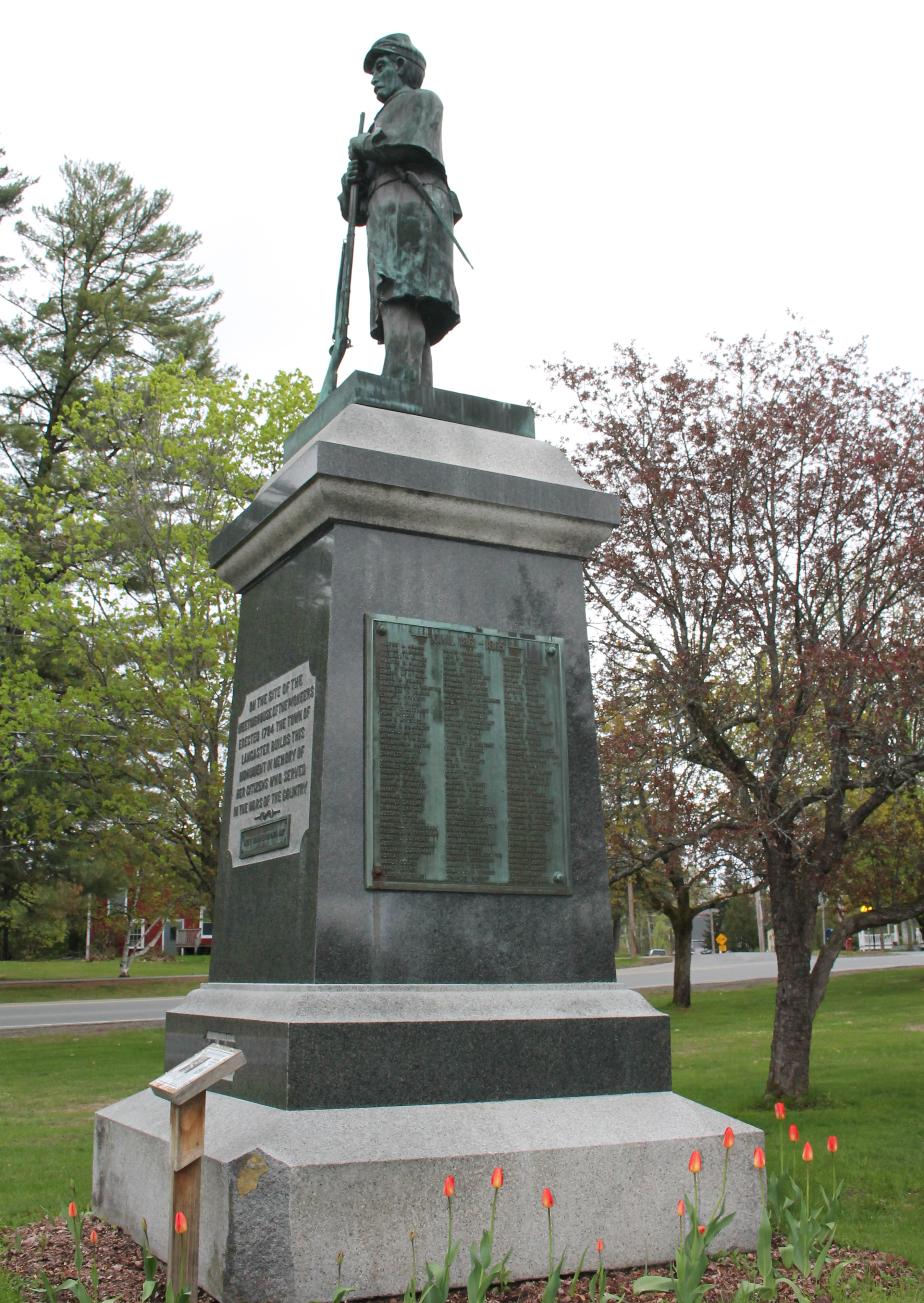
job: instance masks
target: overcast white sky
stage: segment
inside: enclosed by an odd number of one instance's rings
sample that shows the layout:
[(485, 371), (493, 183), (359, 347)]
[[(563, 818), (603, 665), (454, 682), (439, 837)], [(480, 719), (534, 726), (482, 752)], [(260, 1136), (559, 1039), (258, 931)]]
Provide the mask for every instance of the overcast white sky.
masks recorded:
[[(668, 0), (550, 3), (292, 3), (227, 0), (49, 0), (6, 7), (0, 95), (0, 139), (12, 167), (42, 177), (30, 200), (53, 201), (59, 191), (57, 169), (64, 156), (119, 162), (142, 184), (174, 192), (173, 220), (202, 232), (201, 260), (223, 291), (222, 360), (256, 377), (299, 366), (320, 384), (326, 365), (343, 222), (334, 198), (360, 111), (377, 108), (361, 63), (369, 44), (387, 31), (406, 30), (428, 59), (427, 83), (444, 101), (444, 157), (465, 214), (456, 231), (476, 270), (456, 262), (463, 323), (433, 354), (436, 385), (518, 402), (548, 394), (537, 365), (546, 357), (604, 361), (613, 342), (635, 339), (664, 360), (698, 352), (708, 333), (782, 333), (790, 308), (811, 328), (828, 326), (842, 344), (868, 334), (874, 363), (924, 371), (924, 262), (921, 209), (924, 6), (909, 2)], [(354, 287), (352, 349), (341, 372), (380, 369), (382, 353), (368, 338), (364, 235), (359, 236)]]

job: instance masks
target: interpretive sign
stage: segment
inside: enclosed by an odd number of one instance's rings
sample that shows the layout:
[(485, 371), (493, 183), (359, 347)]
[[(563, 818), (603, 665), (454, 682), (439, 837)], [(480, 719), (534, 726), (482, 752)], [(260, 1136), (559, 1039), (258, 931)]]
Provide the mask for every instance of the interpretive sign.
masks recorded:
[(367, 617), (366, 686), (366, 885), (372, 888), (563, 894), (569, 892), (568, 795), (562, 639), (505, 633), (378, 615)]
[(233, 770), (228, 845), (233, 864), (253, 863), (275, 855), (297, 852), (309, 821), (311, 761), (316, 684), (307, 661), (247, 694), (237, 721)]
[(243, 1052), (232, 1046), (217, 1043), (213, 1043), (148, 1084), (155, 1094), (178, 1105), (220, 1081), (232, 1078), (236, 1070), (246, 1062)]

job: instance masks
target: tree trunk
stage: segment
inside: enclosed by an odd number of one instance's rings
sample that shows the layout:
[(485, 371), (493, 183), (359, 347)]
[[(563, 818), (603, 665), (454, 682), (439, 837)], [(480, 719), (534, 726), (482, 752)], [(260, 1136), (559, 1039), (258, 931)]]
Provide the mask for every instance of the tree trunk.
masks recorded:
[(675, 1006), (681, 1008), (689, 1008), (691, 1004), (691, 959), (693, 914), (686, 908), (680, 907), (671, 918), (674, 948), (673, 992), (672, 1001)]
[(9, 923), (5, 922), (0, 927), (0, 960), (7, 961), (11, 959), (10, 935), (10, 927)]
[(768, 868), (778, 973), (774, 1026), (766, 1094), (773, 1098), (785, 1097), (796, 1103), (805, 1097), (809, 1087), (809, 1070), (813, 1016), (811, 972), (811, 949), (817, 905), (817, 889), (807, 867), (782, 856), (771, 856)]
[(626, 879), (627, 893), (627, 941), (629, 954), (634, 957), (638, 955), (638, 947), (636, 931), (634, 900), (634, 886), (630, 876)]
[(622, 916), (621, 911), (613, 909), (612, 916), (613, 948), (614, 956), (618, 954), (621, 934)]
[(118, 975), (121, 978), (126, 978), (130, 976), (130, 967), (132, 956), (130, 945), (131, 925), (130, 917), (127, 921), (126, 931), (121, 954)]

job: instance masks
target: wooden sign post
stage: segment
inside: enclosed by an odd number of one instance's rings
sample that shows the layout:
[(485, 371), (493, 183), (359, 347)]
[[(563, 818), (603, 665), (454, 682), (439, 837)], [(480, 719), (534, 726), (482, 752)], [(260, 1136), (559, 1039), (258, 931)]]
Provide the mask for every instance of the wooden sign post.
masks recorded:
[[(191, 1300), (196, 1300), (198, 1288), (199, 1215), (201, 1180), (201, 1161), (204, 1151), (205, 1106), (207, 1089), (220, 1081), (232, 1078), (236, 1070), (246, 1063), (245, 1057), (239, 1049), (219, 1043), (213, 1043), (150, 1083), (151, 1091), (170, 1102), (170, 1155), (173, 1174), (169, 1230), (168, 1281), (176, 1294), (184, 1285), (189, 1288)], [(179, 1235), (176, 1229), (176, 1212), (185, 1214), (187, 1230)]]

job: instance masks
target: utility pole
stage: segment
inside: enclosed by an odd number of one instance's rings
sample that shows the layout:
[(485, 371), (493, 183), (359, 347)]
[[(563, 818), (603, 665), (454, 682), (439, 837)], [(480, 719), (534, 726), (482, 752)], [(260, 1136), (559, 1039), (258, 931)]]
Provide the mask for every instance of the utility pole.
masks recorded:
[(764, 926), (762, 900), (760, 889), (755, 894), (755, 906), (759, 953), (764, 953), (766, 948), (764, 932)]
[(629, 954), (633, 956), (638, 956), (638, 948), (635, 927), (634, 888), (631, 877), (626, 879), (627, 889), (627, 938)]
[(91, 893), (88, 899), (86, 922), (85, 951), (85, 961), (89, 962), (91, 957), (92, 935), (92, 906), (93, 898)]

